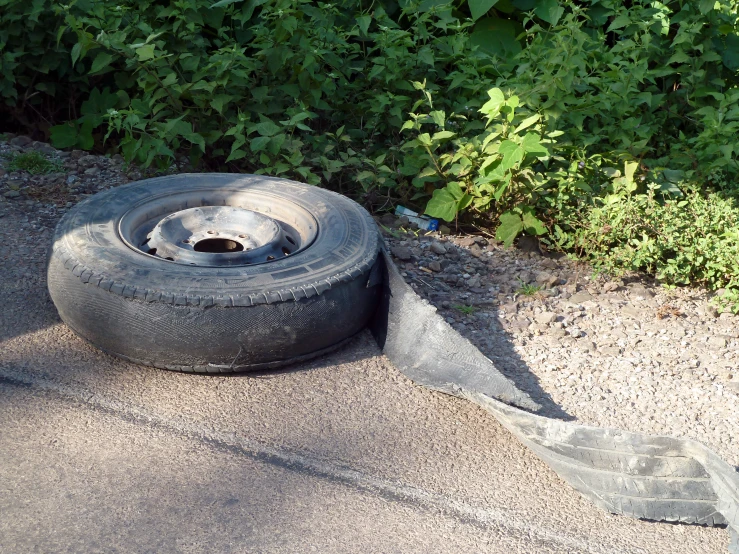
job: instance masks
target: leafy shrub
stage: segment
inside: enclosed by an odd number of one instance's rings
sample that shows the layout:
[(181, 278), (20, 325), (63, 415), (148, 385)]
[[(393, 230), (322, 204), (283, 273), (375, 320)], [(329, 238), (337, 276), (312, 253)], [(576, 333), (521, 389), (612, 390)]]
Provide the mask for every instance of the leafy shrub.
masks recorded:
[(678, 200), (660, 201), (657, 185), (652, 185), (646, 194), (633, 194), (623, 187), (608, 195), (589, 214), (577, 236), (577, 244), (597, 266), (612, 273), (617, 273), (624, 269), (653, 273), (659, 280), (672, 285), (702, 285), (713, 289), (726, 288), (739, 289), (739, 212), (735, 201), (714, 193), (704, 195), (693, 192)]
[[(526, 110), (515, 95), (507, 98), (499, 88), (488, 90), (489, 100), (474, 114), (447, 114), (442, 110), (433, 110), (432, 96), (425, 88), (425, 83), (414, 82), (414, 87), (425, 92), (428, 113), (413, 113), (402, 129), (415, 131), (413, 139), (405, 142), (402, 147), (406, 154), (405, 163), (413, 168), (412, 185), (424, 192), (429, 187), (434, 193), (426, 208), (426, 214), (452, 221), (462, 211), (469, 208), (484, 214), (497, 213), (500, 217), (499, 238), (510, 245), (518, 234), (525, 229), (533, 234), (543, 234), (547, 231), (541, 221), (536, 218), (530, 205), (535, 194), (548, 179), (543, 173), (551, 156), (546, 144), (554, 144), (555, 133), (543, 138), (539, 114)], [(431, 126), (434, 133), (419, 132)]]
[[(285, 175), (340, 188), (347, 182), (361, 182), (366, 189), (396, 189), (398, 182), (377, 176), (378, 158), (399, 143), (398, 130), (412, 108), (410, 80), (435, 79), (433, 89), (456, 90), (443, 104), (452, 108), (472, 101), (485, 91), (482, 75), (491, 58), (472, 52), (465, 23), (452, 16), (451, 10), (403, 11), (390, 1), (394, 19), (380, 3), (369, 12), (349, 1), (333, 5), (300, 0), (238, 1), (183, 0), (179, 2), (78, 0), (67, 6), (39, 0), (40, 10), (28, 17), (28, 5), (17, 0), (0, 0), (10, 8), (0, 16), (9, 22), (11, 31), (0, 43), (5, 58), (11, 57), (0, 86), (6, 99), (18, 106), (22, 87), (36, 88), (28, 101), (36, 110), (52, 84), (29, 80), (25, 69), (42, 66), (59, 81), (70, 86), (68, 117), (54, 117), (66, 121), (49, 129), (53, 143), (60, 147), (100, 148), (106, 139), (118, 146), (129, 161), (167, 165), (178, 151), (197, 160), (204, 156), (212, 167)], [(35, 48), (27, 52), (22, 44), (31, 37)]]
[(738, 3), (734, 1), (659, 2), (599, 0), (586, 7), (576, 2), (563, 2), (563, 14), (556, 26), (548, 27), (530, 20), (526, 27), (526, 47), (517, 57), (518, 65), (512, 73), (498, 79), (511, 89), (533, 110), (540, 112), (549, 125), (566, 132), (560, 141), (593, 153), (605, 153), (628, 160), (638, 160), (646, 172), (681, 171), (682, 180), (700, 188), (718, 183), (727, 176), (731, 179), (739, 173), (736, 132), (739, 127), (738, 91), (739, 37), (736, 32)]
[[(71, 0), (68, 5), (44, 0), (0, 0), (0, 117), (10, 122), (7, 130), (25, 129), (50, 138), (56, 146), (120, 151), (128, 161), (165, 168), (180, 154), (213, 170), (246, 171), (285, 176), (340, 190), (381, 209), (400, 201), (450, 221), (460, 218), (497, 226), (497, 237), (509, 244), (522, 232), (539, 235), (553, 247), (584, 249), (584, 254), (607, 255), (596, 239), (602, 217), (619, 221), (618, 213), (649, 213), (653, 225), (690, 205), (710, 221), (721, 196), (739, 196), (739, 107), (739, 0), (631, 0), (379, 0), (367, 5), (346, 0), (330, 3), (301, 0)], [(710, 286), (736, 286), (734, 278), (709, 276), (707, 260), (678, 262), (691, 271), (675, 270), (670, 253), (646, 241), (637, 248), (627, 231), (610, 236), (611, 264), (652, 270), (673, 283), (693, 278)], [(605, 208), (601, 200), (623, 185), (630, 196)], [(723, 276), (739, 273), (727, 264)]]

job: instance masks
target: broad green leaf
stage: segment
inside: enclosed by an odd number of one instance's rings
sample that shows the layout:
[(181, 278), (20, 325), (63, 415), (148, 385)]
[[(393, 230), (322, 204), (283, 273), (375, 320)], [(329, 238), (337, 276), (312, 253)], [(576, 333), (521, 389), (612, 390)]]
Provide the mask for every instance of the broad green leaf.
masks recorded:
[(90, 73), (96, 73), (108, 67), (110, 63), (114, 59), (112, 55), (106, 52), (99, 52), (95, 58), (90, 69)]
[(118, 96), (112, 92), (106, 87), (102, 93), (97, 87), (91, 91), (88, 99), (81, 104), (80, 112), (86, 116), (93, 116), (92, 118), (96, 120), (95, 126), (102, 124), (103, 121), (102, 114), (107, 113), (107, 110), (116, 106), (119, 100)]
[[(659, 190), (664, 194), (671, 195), (669, 196), (679, 197), (683, 196), (683, 192), (677, 185), (671, 182), (664, 182), (659, 185)], [(668, 260), (669, 262), (674, 261), (672, 260)]]
[(516, 8), (522, 11), (529, 11), (535, 8), (538, 0), (513, 0), (512, 5)]
[(489, 143), (494, 140), (500, 136), (502, 132), (502, 128), (497, 130), (494, 130), (487, 135), (483, 141), (482, 146), (483, 150), (485, 154), (490, 154), (497, 151), (497, 144), (491, 144), (489, 150), (488, 147)]
[(155, 45), (151, 44), (147, 44), (140, 47), (135, 50), (137, 57), (139, 61), (144, 61), (149, 60), (154, 58)]
[(454, 181), (449, 182), (446, 188), (453, 197), (458, 201), (462, 199), (465, 194), (465, 192), (458, 182)]
[(546, 147), (540, 143), (540, 135), (530, 132), (525, 135), (522, 141), (521, 147), (523, 148), (525, 154), (532, 154), (538, 157), (550, 155)]
[(50, 127), (51, 136), (50, 136), (53, 146), (60, 149), (75, 146), (78, 141), (78, 131), (75, 125), (72, 125), (68, 123)]
[[(279, 122), (284, 126), (296, 125), (300, 122), (306, 119), (310, 118), (310, 114), (305, 112), (301, 112), (291, 117), (289, 120), (283, 120)], [(344, 130), (342, 126), (335, 134), (336, 136), (340, 136)]]
[(634, 173), (638, 167), (638, 162), (625, 162), (625, 169), (624, 174), (627, 184), (633, 182)]
[(273, 154), (277, 154), (286, 140), (286, 135), (281, 133), (272, 137), (268, 146), (268, 150)]
[(498, 152), (504, 156), (501, 162), (500, 167), (504, 172), (512, 168), (516, 165), (521, 162), (524, 156), (524, 151), (522, 147), (516, 143), (510, 140), (504, 140), (501, 144)]
[(203, 136), (198, 133), (192, 132), (184, 133), (182, 136), (191, 143), (198, 146), (201, 151), (205, 152), (205, 140)]
[[(242, 25), (246, 22), (250, 20), (254, 12), (256, 7), (261, 6), (269, 0), (249, 0), (242, 6), (242, 13), (241, 17)], [(243, 1), (241, 0), (234, 0), (237, 1)], [(211, 7), (217, 7), (216, 5)]]
[(734, 32), (734, 25), (725, 24), (721, 24), (723, 25), (719, 25), (718, 30), (722, 35), (727, 35)]
[(90, 150), (94, 147), (93, 126), (92, 122), (89, 120), (83, 120), (79, 128), (78, 133), (78, 144), (81, 149), (86, 150)]
[(536, 15), (543, 20), (553, 26), (557, 24), (564, 12), (564, 8), (560, 7), (558, 0), (538, 0), (535, 10)]
[(473, 196), (467, 193), (465, 193), (462, 198), (458, 201), (458, 211), (461, 211), (467, 208), (472, 202), (474, 198)]
[(493, 193), (494, 199), (495, 197), (496, 202), (500, 200), (510, 184), (512, 176), (509, 173), (499, 184), (495, 189)]
[(282, 129), (272, 121), (266, 120), (255, 125), (254, 128), (257, 132), (257, 133), (263, 137), (270, 137), (275, 135)]
[(476, 21), (488, 12), (499, 0), (468, 0), (468, 3), (472, 17), (473, 21)]
[(516, 9), (511, 0), (498, 0), (495, 6), (496, 11), (507, 14), (512, 14)]
[(220, 113), (223, 113), (224, 105), (228, 104), (232, 99), (233, 101), (233, 96), (225, 94), (216, 94), (211, 101), (211, 107)]
[(716, 0), (699, 0), (699, 9), (701, 14), (704, 15), (713, 10), (716, 4)]
[(454, 133), (450, 131), (442, 131), (435, 133), (432, 137), (432, 141), (437, 141), (446, 139), (451, 138), (455, 136), (455, 133)]
[(429, 133), (421, 133), (417, 138), (418, 142), (421, 144), (425, 146), (430, 146), (432, 145), (432, 141), (430, 136)]
[(681, 183), (685, 178), (685, 171), (679, 170), (665, 169), (663, 172), (664, 178), (671, 183)]
[(185, 116), (184, 114), (177, 118), (169, 119), (164, 126), (164, 134), (170, 134), (173, 132), (176, 134), (186, 132), (191, 132), (192, 129), (191, 124), (181, 121)]
[(678, 50), (667, 60), (666, 64), (669, 65), (673, 63), (685, 63), (691, 61), (691, 57), (686, 54), (683, 50)]
[(258, 152), (265, 149), (270, 141), (270, 137), (260, 136), (250, 141), (250, 148), (252, 152)]
[(443, 129), (445, 125), (446, 116), (444, 111), (440, 111), (432, 111), (429, 115), (436, 124)]
[(501, 108), (506, 102), (503, 92), (498, 88), (494, 88), (487, 91), (490, 98), (479, 110), (482, 113), (488, 117), (488, 119), (492, 119), (499, 114)]
[(452, 193), (447, 188), (435, 190), (432, 197), (427, 204), (425, 214), (432, 217), (444, 219), (445, 221), (450, 222), (454, 220), (457, 214), (459, 199), (454, 197)]
[(523, 214), (522, 221), (524, 229), (526, 232), (532, 235), (542, 235), (547, 233), (547, 230), (542, 221), (535, 217), (533, 208), (526, 206), (523, 210)]
[(432, 177), (436, 177), (438, 176), (438, 172), (436, 168), (432, 166), (427, 166), (429, 167), (424, 168), (418, 175), (417, 177), (423, 179), (423, 178)]
[(523, 222), (518, 214), (509, 211), (502, 214), (499, 219), (500, 224), (496, 232), (496, 239), (502, 241), (506, 247), (510, 247), (517, 236), (520, 234), (524, 227)]
[(246, 156), (246, 152), (244, 150), (238, 149), (234, 149), (226, 160), (226, 162), (234, 161), (240, 159), (244, 158)]
[(368, 170), (364, 170), (357, 174), (355, 178), (359, 181), (365, 181), (370, 179), (373, 180), (375, 179), (375, 175), (374, 172)]
[(401, 131), (408, 129), (412, 129), (416, 126), (416, 122), (412, 120), (408, 120), (406, 121), (405, 121), (401, 128)]
[(134, 111), (143, 115), (148, 115), (151, 111), (150, 104), (138, 98), (131, 99), (131, 107)]
[(82, 51), (82, 43), (78, 42), (72, 48), (71, 52), (72, 66), (74, 66), (79, 58)]
[(362, 34), (366, 36), (370, 25), (372, 20), (372, 15), (363, 15), (356, 18), (356, 20)]
[(432, 67), (435, 65), (435, 61), (434, 52), (432, 48), (427, 45), (421, 48), (418, 52), (418, 60)]
[(526, 129), (535, 123), (540, 119), (540, 114), (535, 114), (523, 120), (514, 131), (514, 134), (518, 134), (521, 131)]
[(522, 48), (520, 43), (516, 39), (518, 34), (518, 29), (513, 21), (494, 17), (482, 18), (475, 24), (474, 29), (470, 36), (470, 44), (477, 47), (480, 51), (490, 56), (496, 56), (504, 60), (512, 60), (514, 56), (520, 52)]
[(611, 23), (606, 32), (611, 32), (611, 31), (620, 29), (626, 26), (631, 23), (631, 19), (629, 15), (625, 13), (617, 16)]

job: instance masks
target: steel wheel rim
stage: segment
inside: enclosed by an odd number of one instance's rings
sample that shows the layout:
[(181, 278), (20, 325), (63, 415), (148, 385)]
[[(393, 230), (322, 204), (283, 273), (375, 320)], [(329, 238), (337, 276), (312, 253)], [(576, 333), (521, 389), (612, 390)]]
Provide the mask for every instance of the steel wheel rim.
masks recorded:
[(147, 198), (128, 210), (120, 219), (118, 233), (125, 244), (138, 253), (169, 263), (201, 267), (219, 267), (248, 266), (269, 263), (298, 253), (310, 247), (318, 233), (318, 223), (309, 211), (296, 203), (266, 192), (234, 189), (201, 189)]

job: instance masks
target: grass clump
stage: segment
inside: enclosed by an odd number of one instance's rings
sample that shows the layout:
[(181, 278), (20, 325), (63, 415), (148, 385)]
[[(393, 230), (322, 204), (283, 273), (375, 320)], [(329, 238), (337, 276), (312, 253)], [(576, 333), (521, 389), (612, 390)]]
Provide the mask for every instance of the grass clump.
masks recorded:
[(518, 294), (525, 296), (535, 296), (541, 291), (542, 287), (538, 285), (526, 283), (519, 278), (520, 287), (517, 291)]
[(7, 163), (5, 164), (6, 170), (10, 172), (15, 171), (26, 171), (31, 174), (46, 174), (61, 171), (63, 167), (61, 162), (57, 160), (50, 160), (42, 154), (38, 152), (29, 152), (18, 154), (12, 154), (6, 157)]
[(471, 315), (478, 311), (478, 308), (474, 306), (462, 305), (458, 305), (454, 306), (454, 308), (462, 313), (466, 315)]

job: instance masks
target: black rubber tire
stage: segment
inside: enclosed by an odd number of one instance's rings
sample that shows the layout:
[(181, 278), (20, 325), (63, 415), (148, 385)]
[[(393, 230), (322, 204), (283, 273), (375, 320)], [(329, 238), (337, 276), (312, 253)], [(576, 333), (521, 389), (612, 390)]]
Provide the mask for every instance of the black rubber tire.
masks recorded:
[[(225, 373), (275, 367), (322, 354), (338, 346), (365, 327), (377, 307), (380, 290), (371, 280), (381, 244), (376, 224), (369, 214), (356, 203), (336, 193), (288, 180), (250, 175), (220, 174), (188, 174), (144, 180), (96, 194), (67, 212), (57, 227), (48, 263), (48, 288), (62, 320), (85, 339), (110, 354), (146, 365), (188, 372)], [(190, 190), (242, 191), (246, 189), (284, 198), (308, 210), (318, 222), (318, 233), (313, 243), (304, 250), (268, 263), (237, 267), (192, 267), (149, 256), (126, 245), (119, 233), (120, 218), (137, 203)]]

